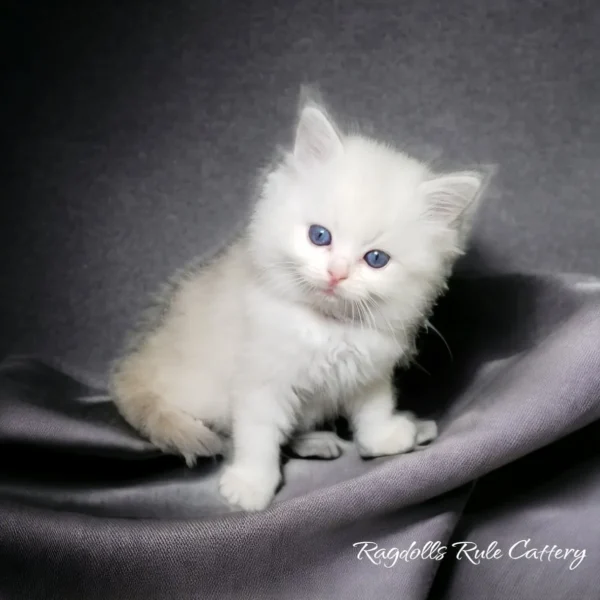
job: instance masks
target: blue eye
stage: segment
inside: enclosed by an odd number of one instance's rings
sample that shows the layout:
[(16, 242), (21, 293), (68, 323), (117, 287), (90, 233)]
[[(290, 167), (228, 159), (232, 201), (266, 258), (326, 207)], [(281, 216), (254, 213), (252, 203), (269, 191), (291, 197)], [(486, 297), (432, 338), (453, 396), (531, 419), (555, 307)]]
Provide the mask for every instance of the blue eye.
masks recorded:
[(381, 268), (385, 266), (390, 260), (390, 256), (386, 253), (382, 251), (378, 250), (371, 250), (365, 254), (364, 259), (369, 266), (373, 268)]
[(319, 225), (311, 225), (308, 233), (310, 241), (314, 244), (318, 246), (326, 246), (331, 244), (332, 240), (331, 234), (329, 230)]

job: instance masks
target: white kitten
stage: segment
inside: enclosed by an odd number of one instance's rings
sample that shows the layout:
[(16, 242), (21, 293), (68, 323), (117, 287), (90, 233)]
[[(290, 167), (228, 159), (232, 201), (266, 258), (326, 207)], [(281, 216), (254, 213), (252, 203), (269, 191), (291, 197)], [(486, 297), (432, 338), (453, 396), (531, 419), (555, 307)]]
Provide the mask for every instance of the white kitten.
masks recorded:
[(339, 456), (340, 444), (333, 434), (313, 432), (316, 425), (341, 413), (349, 418), (359, 450), (364, 457), (403, 453), (437, 436), (433, 422), (420, 425), (409, 415), (396, 413), (391, 374), (396, 363), (410, 361), (417, 332), (444, 286), (456, 258), (463, 252), (474, 208), (485, 179), (484, 173), (466, 172), (436, 175), (420, 162), (365, 137), (341, 135), (320, 105), (308, 100), (301, 109), (294, 146), (268, 175), (244, 234), (211, 263), (187, 272), (179, 281), (159, 325), (146, 333), (140, 343), (116, 364), (112, 380), (117, 406), (124, 417), (163, 450), (182, 454), (190, 465), (199, 457), (223, 451), (221, 434), (231, 434), (234, 451), (220, 478), (220, 492), (229, 502), (246, 510), (261, 510), (271, 502), (280, 481), (280, 444), (290, 440), (298, 455)]

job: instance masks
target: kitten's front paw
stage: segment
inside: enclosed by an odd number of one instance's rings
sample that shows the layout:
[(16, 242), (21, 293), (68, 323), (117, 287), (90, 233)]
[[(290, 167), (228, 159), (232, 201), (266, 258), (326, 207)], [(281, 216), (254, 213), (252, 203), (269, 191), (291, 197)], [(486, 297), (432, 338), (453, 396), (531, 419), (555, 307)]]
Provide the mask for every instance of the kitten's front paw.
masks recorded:
[(229, 504), (236, 506), (246, 511), (259, 511), (265, 509), (270, 503), (273, 498), (280, 479), (279, 473), (272, 473), (267, 470), (254, 469), (233, 464), (225, 467), (220, 479), (219, 488), (221, 494)]
[(428, 444), (436, 439), (438, 435), (438, 430), (436, 422), (432, 420), (417, 420), (417, 426), (416, 445), (420, 446)]
[(390, 420), (376, 427), (372, 427), (367, 430), (357, 431), (356, 438), (359, 454), (363, 457), (372, 457), (399, 454), (409, 452), (415, 448), (417, 441), (418, 428), (414, 421), (402, 415), (394, 415)]

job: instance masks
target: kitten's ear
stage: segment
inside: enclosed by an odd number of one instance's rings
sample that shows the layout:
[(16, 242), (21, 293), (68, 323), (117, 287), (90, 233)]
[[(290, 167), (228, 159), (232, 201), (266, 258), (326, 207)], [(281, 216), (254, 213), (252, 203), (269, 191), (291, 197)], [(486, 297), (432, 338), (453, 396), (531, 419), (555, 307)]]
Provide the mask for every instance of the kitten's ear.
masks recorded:
[(482, 195), (496, 171), (495, 166), (488, 166), (477, 170), (451, 173), (437, 176), (422, 183), (419, 190), (424, 194), (428, 206), (427, 211), (427, 216), (449, 227), (458, 229), (462, 233), (467, 234), (479, 206)]
[(325, 163), (341, 152), (343, 147), (341, 137), (336, 127), (321, 107), (314, 103), (306, 103), (301, 110), (296, 132), (293, 154), (296, 160), (303, 166), (311, 166)]

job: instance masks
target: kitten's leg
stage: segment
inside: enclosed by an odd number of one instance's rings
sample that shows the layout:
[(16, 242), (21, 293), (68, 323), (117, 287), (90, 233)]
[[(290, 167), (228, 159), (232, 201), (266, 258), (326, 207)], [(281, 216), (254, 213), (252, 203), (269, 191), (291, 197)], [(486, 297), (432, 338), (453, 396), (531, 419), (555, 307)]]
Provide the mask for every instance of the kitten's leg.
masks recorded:
[(335, 432), (329, 431), (309, 431), (297, 435), (293, 438), (290, 444), (291, 449), (295, 455), (305, 458), (313, 457), (327, 459), (334, 459), (339, 457), (342, 453), (344, 446), (344, 442)]
[(371, 457), (404, 453), (413, 450), (417, 444), (419, 428), (414, 418), (409, 414), (396, 413), (394, 395), (391, 381), (380, 381), (367, 390), (364, 397), (358, 398), (351, 405), (351, 418), (354, 430), (354, 436), (360, 456)]
[(233, 457), (231, 463), (225, 467), (219, 482), (220, 493), (229, 503), (247, 511), (257, 511), (266, 508), (273, 498), (281, 478), (280, 463), (280, 446), (286, 439), (292, 427), (289, 406), (272, 390), (262, 389), (248, 394), (242, 401), (235, 405), (233, 417)]

